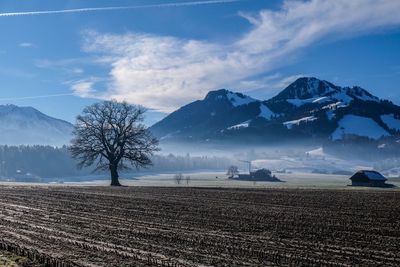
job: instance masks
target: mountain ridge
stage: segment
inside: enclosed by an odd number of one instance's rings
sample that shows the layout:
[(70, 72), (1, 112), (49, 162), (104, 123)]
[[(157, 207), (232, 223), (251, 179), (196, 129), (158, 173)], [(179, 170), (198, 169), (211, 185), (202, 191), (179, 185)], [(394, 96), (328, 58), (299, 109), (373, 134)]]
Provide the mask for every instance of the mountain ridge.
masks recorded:
[[(178, 109), (150, 128), (156, 136), (163, 140), (188, 141), (198, 141), (207, 142), (211, 140), (219, 141), (244, 139), (266, 142), (266, 137), (273, 141), (297, 139), (341, 140), (351, 138), (364, 138), (376, 140), (391, 137), (398, 138), (400, 131), (400, 107), (387, 100), (380, 99), (359, 86), (347, 87), (340, 87), (330, 82), (311, 77), (301, 77), (292, 83), (275, 96), (267, 100), (258, 100), (241, 93), (237, 93), (224, 89), (209, 92), (203, 100), (197, 100)], [(365, 134), (362, 130), (367, 126)]]
[(32, 107), (21, 107), (11, 104), (0, 105), (0, 144), (5, 145), (45, 145), (60, 146), (68, 144), (72, 136), (73, 125), (66, 121), (49, 116)]

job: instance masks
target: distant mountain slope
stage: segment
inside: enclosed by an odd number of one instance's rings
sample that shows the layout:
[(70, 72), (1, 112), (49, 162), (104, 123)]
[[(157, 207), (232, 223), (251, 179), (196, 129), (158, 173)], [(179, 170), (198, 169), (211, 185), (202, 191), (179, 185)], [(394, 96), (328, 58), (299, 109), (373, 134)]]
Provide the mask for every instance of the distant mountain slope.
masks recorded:
[(298, 79), (273, 98), (265, 101), (256, 100), (248, 96), (223, 89), (209, 92), (203, 100), (199, 100), (182, 107), (151, 127), (154, 134), (163, 140), (196, 141), (219, 141), (234, 140), (244, 142), (259, 142), (263, 143), (288, 139), (293, 140), (339, 140), (351, 138), (363, 138), (376, 140), (383, 138), (398, 138), (400, 133), (400, 107), (387, 100), (382, 100), (360, 87), (340, 87), (329, 82), (310, 77), (305, 77)]
[(31, 107), (20, 107), (13, 105), (0, 105), (0, 144), (5, 145), (18, 145), (22, 144), (29, 145), (34, 145), (38, 144), (43, 145), (61, 146), (70, 142), (73, 126), (68, 122), (50, 117)]
[(222, 128), (226, 128), (235, 124), (252, 118), (261, 112), (259, 109), (261, 102), (239, 93), (234, 93), (224, 89), (209, 92), (203, 100), (196, 101), (182, 107), (151, 127), (154, 134), (162, 139), (166, 139), (177, 136), (189, 139), (195, 139), (210, 135)]

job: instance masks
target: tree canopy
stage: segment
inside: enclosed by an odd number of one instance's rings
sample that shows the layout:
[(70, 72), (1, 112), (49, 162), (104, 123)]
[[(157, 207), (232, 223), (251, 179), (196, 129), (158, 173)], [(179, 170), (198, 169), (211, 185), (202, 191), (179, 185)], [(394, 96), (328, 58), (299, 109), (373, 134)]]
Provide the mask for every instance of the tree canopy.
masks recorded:
[(97, 169), (109, 169), (111, 173), (111, 185), (120, 186), (119, 180), (118, 171), (124, 168), (137, 167), (135, 168), (145, 167), (152, 164), (151, 157), (155, 151), (158, 151), (158, 140), (152, 136), (150, 132), (143, 123), (145, 109), (136, 105), (131, 105), (125, 102), (109, 101), (104, 101), (87, 107), (83, 110), (82, 114), (78, 116), (74, 128), (74, 137), (70, 150), (73, 157), (79, 161), (78, 167), (87, 167), (95, 164)]

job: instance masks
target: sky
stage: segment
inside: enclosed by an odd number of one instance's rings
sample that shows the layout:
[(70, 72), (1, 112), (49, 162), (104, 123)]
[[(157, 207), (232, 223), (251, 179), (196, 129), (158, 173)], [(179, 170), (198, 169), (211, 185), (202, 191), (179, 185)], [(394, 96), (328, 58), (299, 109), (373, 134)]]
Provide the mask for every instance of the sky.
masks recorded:
[(40, 1), (0, 0), (0, 104), (13, 104), (21, 106), (32, 106), (51, 116), (73, 122), (85, 106), (101, 100), (114, 99), (144, 106), (149, 109), (146, 121), (149, 125), (183, 105), (204, 97), (208, 91), (223, 88), (244, 93), (260, 99), (269, 99), (300, 76), (311, 76), (326, 80), (341, 86), (360, 86), (380, 97), (400, 104), (400, 4), (398, 0), (337, 0), (333, 1), (317, 0), (304, 1), (258, 0), (211, 0), (207, 1), (173, 0), (115, 0), (111, 1), (45, 0)]

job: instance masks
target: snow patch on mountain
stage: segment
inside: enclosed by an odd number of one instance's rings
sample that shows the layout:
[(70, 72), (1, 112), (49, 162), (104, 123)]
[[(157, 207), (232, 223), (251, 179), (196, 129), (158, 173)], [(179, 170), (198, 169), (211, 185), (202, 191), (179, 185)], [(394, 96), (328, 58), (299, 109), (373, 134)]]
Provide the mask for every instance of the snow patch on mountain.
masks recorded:
[(348, 106), (353, 99), (352, 97), (343, 92), (338, 92), (327, 96), (317, 96), (312, 98), (304, 99), (286, 99), (287, 102), (297, 107), (303, 106), (303, 105), (311, 103), (318, 104), (328, 102), (335, 102), (334, 105), (343, 107)]
[(258, 101), (258, 100), (251, 98), (251, 97), (236, 93), (235, 93), (228, 91), (226, 95), (228, 99), (231, 103), (233, 106), (237, 107), (242, 105), (246, 105), (253, 102)]
[(344, 136), (349, 135), (354, 135), (367, 137), (371, 139), (378, 139), (385, 136), (390, 136), (390, 134), (385, 130), (371, 118), (362, 117), (354, 115), (345, 115), (338, 123), (338, 127), (332, 134), (332, 140), (341, 140)]
[(330, 100), (329, 97), (323, 96), (325, 97), (319, 97), (313, 100), (312, 103), (322, 103)]
[(286, 99), (287, 102), (297, 107), (299, 107), (305, 104), (312, 102), (312, 101), (309, 100), (311, 99)]
[(347, 105), (339, 101), (339, 102), (334, 103), (327, 105), (321, 108), (324, 109), (335, 110), (339, 108), (347, 107)]
[(227, 128), (229, 130), (234, 130), (242, 128), (246, 128), (249, 127), (250, 120), (243, 122), (239, 124), (234, 125)]
[(345, 106), (349, 105), (351, 101), (353, 101), (354, 98), (353, 98), (347, 94), (343, 91), (340, 91), (335, 93), (331, 95), (330, 94), (330, 98), (340, 105)]
[(263, 104), (261, 104), (259, 108), (260, 108), (260, 112), (258, 116), (261, 117), (266, 118), (264, 119), (270, 120), (273, 116), (277, 115), (275, 113), (271, 111), (268, 107)]
[(306, 104), (311, 103), (321, 103), (329, 101), (331, 101), (332, 100), (328, 97), (324, 96), (325, 97), (317, 97), (305, 99), (286, 99), (286, 101), (293, 105), (297, 107), (299, 107)]
[(302, 123), (306, 123), (312, 121), (317, 120), (317, 118), (313, 116), (308, 116), (310, 117), (305, 117), (297, 120), (289, 121), (283, 123), (288, 129), (292, 129), (294, 125), (298, 125), (297, 126), (301, 124)]
[(395, 114), (384, 114), (386, 115), (381, 115), (381, 120), (386, 124), (389, 129), (391, 129), (395, 130), (400, 131), (400, 120), (395, 118), (394, 115)]
[(377, 146), (377, 148), (382, 149), (386, 148), (387, 146), (387, 144), (381, 144)]
[(318, 156), (322, 157), (326, 155), (325, 154), (322, 147), (320, 147), (318, 148), (307, 152), (308, 155), (313, 156)]

